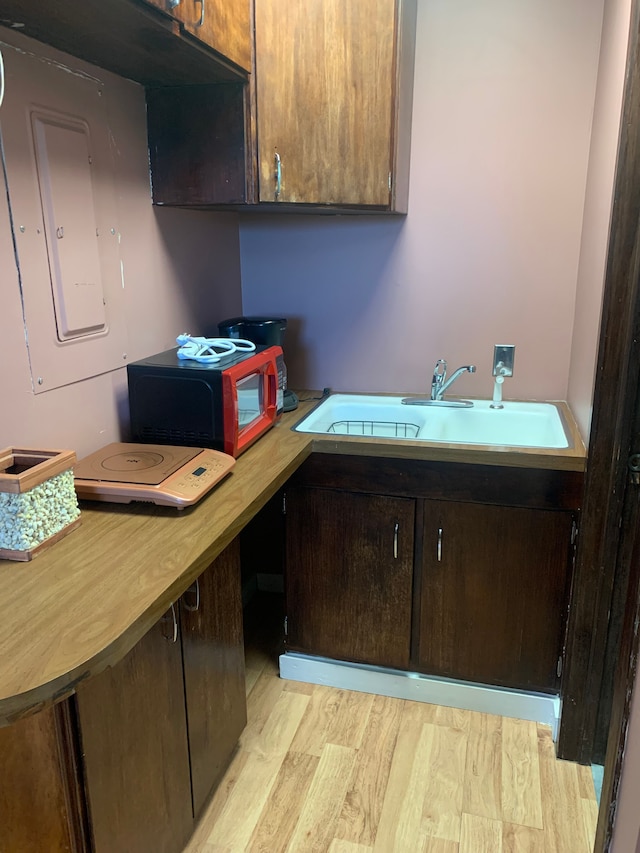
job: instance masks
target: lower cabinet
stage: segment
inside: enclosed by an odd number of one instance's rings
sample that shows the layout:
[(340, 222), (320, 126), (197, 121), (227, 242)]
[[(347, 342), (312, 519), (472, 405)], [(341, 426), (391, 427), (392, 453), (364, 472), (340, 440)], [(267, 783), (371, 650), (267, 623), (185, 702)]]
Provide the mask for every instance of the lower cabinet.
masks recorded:
[(91, 829), (95, 853), (172, 853), (183, 850), (191, 834), (193, 817), (192, 812), (188, 745), (179, 631), (173, 628), (173, 613), (151, 630), (120, 663), (78, 688), (77, 697)]
[(583, 479), (578, 472), (546, 471), (405, 460), (384, 460), (315, 454), (295, 474), (286, 491), (286, 600), (289, 650), (349, 661), (375, 664), (472, 682), (552, 693), (558, 692), (573, 556), (573, 534)]
[(423, 517), (421, 558), (416, 566), (419, 622), (417, 628), (415, 668), (427, 673), (470, 681), (527, 689), (556, 692), (559, 682), (558, 659), (561, 653), (568, 588), (572, 526), (572, 513), (478, 504), (427, 500), (422, 503)]
[(236, 539), (171, 609), (119, 664), (77, 688), (77, 703), (91, 831), (95, 853), (181, 853), (191, 834), (195, 820), (209, 794), (226, 768), (246, 720), (239, 555), (239, 545)]
[(210, 794), (226, 770), (246, 721), (245, 670), (239, 556), (239, 541), (235, 540), (182, 598), (180, 618), (182, 637), (182, 650), (188, 735), (189, 739), (193, 812), (196, 819)]
[(73, 720), (73, 703), (66, 700), (0, 730), (0, 852), (8, 853), (83, 853), (88, 849), (82, 785), (75, 771), (78, 754), (76, 733)]
[(287, 491), (287, 525), (286, 590), (288, 621), (287, 648), (342, 659), (405, 669), (409, 666), (413, 563), (414, 501), (363, 494), (348, 494), (332, 490), (300, 488)]

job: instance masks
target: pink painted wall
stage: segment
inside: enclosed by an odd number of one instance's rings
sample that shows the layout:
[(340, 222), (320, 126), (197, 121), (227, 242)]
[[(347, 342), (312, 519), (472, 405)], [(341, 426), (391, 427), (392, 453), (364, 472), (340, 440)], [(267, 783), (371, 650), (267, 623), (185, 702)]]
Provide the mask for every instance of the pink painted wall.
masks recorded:
[(604, 0), (537, 0), (529, 3), (432, 0), (418, 3), (417, 38), (409, 214), (406, 218), (326, 217), (242, 217), (240, 227), (244, 313), (274, 313), (290, 317), (293, 327), (284, 344), (292, 386), (364, 391), (426, 391), (436, 359), (444, 356), (452, 367), (475, 362), (479, 372), (459, 379), (457, 393), (487, 398), (492, 392), (491, 366), (494, 343), (516, 344), (515, 376), (504, 384), (505, 397), (567, 399), (582, 219)]
[(630, 19), (631, 0), (607, 0), (605, 7), (589, 161), (576, 294), (568, 389), (567, 398), (584, 437), (589, 436), (592, 408), (592, 400), (599, 336), (600, 319), (616, 161)]
[[(127, 356), (130, 361), (172, 346), (179, 332), (202, 333), (223, 318), (240, 313), (241, 303), (238, 227), (236, 215), (153, 209), (150, 199), (144, 94), (142, 87), (52, 50), (24, 37), (3, 30), (2, 39), (33, 53), (33, 75), (40, 75), (45, 66), (48, 81), (40, 90), (38, 102), (46, 107), (58, 88), (73, 85), (73, 76), (55, 65), (42, 65), (44, 55), (103, 80), (115, 155), (115, 173), (121, 260), (124, 271)], [(120, 369), (34, 396), (23, 326), (18, 278), (12, 247), (4, 183), (0, 195), (0, 386), (1, 390), (0, 447), (21, 445), (75, 449), (79, 458), (109, 442), (127, 437), (126, 372)], [(10, 98), (0, 110), (0, 124), (22, 120), (22, 115), (9, 112)], [(5, 44), (3, 48), (9, 86), (16, 53)]]

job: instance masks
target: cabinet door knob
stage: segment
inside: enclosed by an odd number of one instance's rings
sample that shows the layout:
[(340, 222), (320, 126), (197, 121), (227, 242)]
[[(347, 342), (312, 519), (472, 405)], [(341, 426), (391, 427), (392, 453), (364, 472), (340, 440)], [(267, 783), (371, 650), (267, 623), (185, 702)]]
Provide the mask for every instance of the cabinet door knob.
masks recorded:
[[(190, 612), (195, 612), (199, 610), (200, 606), (200, 594), (199, 579), (196, 580), (183, 595), (182, 602), (184, 609)], [(193, 594), (196, 600), (192, 603), (188, 603), (187, 598), (188, 594)]]
[(167, 634), (163, 631), (163, 635), (166, 640), (172, 643), (176, 643), (178, 638), (178, 624), (176, 610), (173, 602), (169, 611), (161, 618), (161, 622), (164, 623), (172, 621), (172, 628), (171, 633)]
[(205, 15), (205, 0), (195, 0), (201, 4), (201, 9), (199, 21), (195, 25), (198, 29), (204, 25)]
[(394, 543), (393, 547), (394, 555), (394, 559), (398, 559), (398, 545), (399, 523), (395, 521), (394, 530)]
[(438, 528), (437, 549), (437, 560), (439, 563), (442, 559), (442, 548), (443, 532), (443, 528)]
[(279, 153), (275, 152), (275, 177), (276, 181), (275, 194), (275, 199), (277, 200), (280, 194), (281, 190), (281, 182), (282, 174), (281, 159)]

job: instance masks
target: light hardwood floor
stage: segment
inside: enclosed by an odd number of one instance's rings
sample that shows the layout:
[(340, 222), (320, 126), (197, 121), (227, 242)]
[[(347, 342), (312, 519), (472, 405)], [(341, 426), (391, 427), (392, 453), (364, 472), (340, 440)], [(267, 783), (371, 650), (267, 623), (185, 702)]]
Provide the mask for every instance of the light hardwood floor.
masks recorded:
[(592, 853), (598, 808), (590, 768), (556, 760), (549, 728), (529, 722), (279, 679), (277, 669), (278, 648), (261, 629), (248, 635), (246, 647), (249, 720), (233, 762), (201, 820), (185, 853), (468, 853)]

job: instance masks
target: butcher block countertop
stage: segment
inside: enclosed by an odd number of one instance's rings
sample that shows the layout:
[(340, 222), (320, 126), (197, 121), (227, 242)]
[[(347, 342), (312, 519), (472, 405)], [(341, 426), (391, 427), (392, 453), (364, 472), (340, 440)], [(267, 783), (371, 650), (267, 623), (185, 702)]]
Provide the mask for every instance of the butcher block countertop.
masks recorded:
[(81, 526), (27, 563), (0, 560), (0, 600), (4, 604), (0, 628), (0, 725), (8, 725), (73, 693), (76, 685), (121, 660), (302, 464), (311, 452), (320, 452), (582, 471), (585, 464), (585, 450), (568, 408), (563, 409), (575, 446), (567, 450), (535, 450), (312, 435), (290, 429), (315, 403), (305, 401), (238, 459), (230, 475), (195, 506), (182, 510), (145, 504), (101, 504), (81, 501)]

